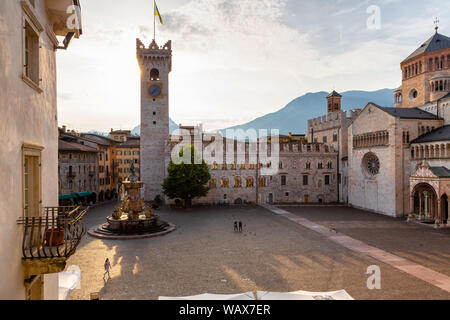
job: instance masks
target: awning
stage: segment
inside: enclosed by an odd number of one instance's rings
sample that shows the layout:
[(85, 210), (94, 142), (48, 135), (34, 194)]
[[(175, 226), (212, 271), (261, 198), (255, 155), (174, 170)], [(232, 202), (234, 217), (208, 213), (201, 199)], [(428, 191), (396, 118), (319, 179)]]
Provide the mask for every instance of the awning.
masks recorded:
[(73, 199), (77, 197), (77, 194), (73, 193), (74, 194), (67, 194), (59, 195), (59, 200)]
[(89, 196), (93, 193), (89, 192), (81, 192), (76, 194), (80, 197), (82, 197)]

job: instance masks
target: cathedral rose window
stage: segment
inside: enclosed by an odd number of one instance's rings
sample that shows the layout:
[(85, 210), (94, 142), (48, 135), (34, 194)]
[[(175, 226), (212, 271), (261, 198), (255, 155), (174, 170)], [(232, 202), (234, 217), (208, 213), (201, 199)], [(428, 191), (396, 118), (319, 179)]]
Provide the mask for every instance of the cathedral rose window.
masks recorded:
[(364, 157), (363, 164), (367, 173), (373, 176), (377, 175), (379, 173), (380, 167), (380, 162), (377, 156), (371, 153), (369, 153)]

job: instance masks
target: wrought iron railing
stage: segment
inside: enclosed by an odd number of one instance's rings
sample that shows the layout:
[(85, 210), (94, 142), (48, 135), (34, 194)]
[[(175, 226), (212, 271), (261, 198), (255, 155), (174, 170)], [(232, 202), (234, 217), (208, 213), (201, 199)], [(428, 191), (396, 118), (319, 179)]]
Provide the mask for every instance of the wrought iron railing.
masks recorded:
[(89, 207), (50, 207), (44, 208), (41, 216), (37, 217), (25, 217), (18, 220), (18, 224), (23, 226), (23, 240), (22, 245), (23, 259), (38, 259), (61, 258), (67, 258), (74, 254), (77, 247), (86, 231), (83, 220), (82, 219), (87, 212)]

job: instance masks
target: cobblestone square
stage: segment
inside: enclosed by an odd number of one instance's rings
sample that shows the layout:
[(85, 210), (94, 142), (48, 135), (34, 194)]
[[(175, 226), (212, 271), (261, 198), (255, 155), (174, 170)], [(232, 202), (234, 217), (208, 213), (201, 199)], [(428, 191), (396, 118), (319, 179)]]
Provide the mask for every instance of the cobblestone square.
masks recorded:
[[(332, 291), (344, 289), (356, 299), (450, 299), (449, 293), (415, 277), (365, 255), (354, 252), (327, 239), (320, 234), (301, 226), (258, 206), (194, 208), (186, 211), (162, 209), (158, 213), (162, 219), (176, 224), (178, 229), (167, 236), (149, 239), (124, 241), (100, 240), (86, 235), (76, 253), (69, 261), (68, 265), (78, 265), (82, 271), (81, 289), (72, 291), (71, 299), (89, 299), (91, 292), (100, 292), (100, 299), (156, 299), (160, 296), (186, 296), (204, 293), (230, 294), (257, 290), (283, 292), (302, 290), (311, 291)], [(449, 258), (448, 231), (437, 232), (433, 229), (409, 224), (397, 220), (354, 210), (346, 207), (288, 207), (283, 208), (298, 215), (335, 227), (338, 231), (399, 255), (404, 255), (415, 261), (444, 274), (449, 274)], [(401, 248), (407, 244), (396, 240), (402, 236), (399, 230), (417, 237), (436, 238), (436, 248), (443, 248), (439, 251), (431, 251), (417, 239), (415, 245), (411, 244), (410, 249), (402, 253)], [(91, 209), (85, 219), (88, 228), (101, 224), (114, 208), (113, 203)], [(367, 290), (367, 267), (377, 265), (381, 268), (382, 290)], [(103, 281), (103, 263), (107, 257), (111, 260), (113, 268), (110, 281)], [(357, 230), (373, 230), (374, 223), (381, 238), (374, 234), (373, 240), (361, 235)], [(334, 213), (339, 215), (338, 222), (345, 218), (354, 221), (345, 228), (339, 224), (332, 223)], [(244, 233), (234, 233), (233, 221), (244, 221)]]

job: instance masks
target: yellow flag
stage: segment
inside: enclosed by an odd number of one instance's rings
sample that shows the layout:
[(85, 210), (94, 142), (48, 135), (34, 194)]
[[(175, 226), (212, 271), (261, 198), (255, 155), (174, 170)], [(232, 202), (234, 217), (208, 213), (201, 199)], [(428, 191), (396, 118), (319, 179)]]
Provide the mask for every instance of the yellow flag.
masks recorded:
[(163, 20), (160, 13), (156, 3), (156, 1), (154, 1), (154, 15), (159, 17), (160, 23), (163, 24)]

